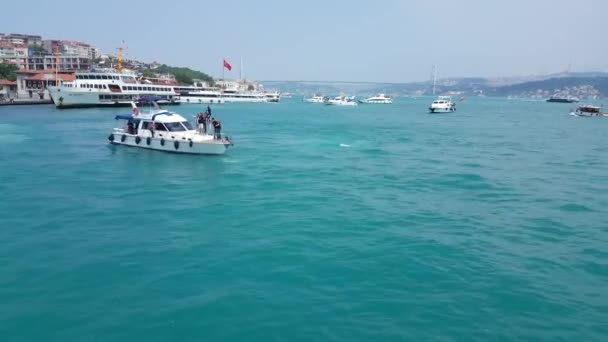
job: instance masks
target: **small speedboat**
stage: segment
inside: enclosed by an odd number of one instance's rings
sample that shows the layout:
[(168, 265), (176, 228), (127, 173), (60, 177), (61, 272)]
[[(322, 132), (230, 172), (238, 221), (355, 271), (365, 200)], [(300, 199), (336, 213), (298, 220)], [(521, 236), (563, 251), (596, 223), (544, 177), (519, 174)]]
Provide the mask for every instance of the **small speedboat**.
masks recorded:
[(310, 98), (306, 98), (302, 100), (305, 102), (310, 103), (324, 103), (328, 101), (329, 100), (328, 98), (318, 94)]
[(604, 112), (602, 112), (602, 107), (600, 106), (584, 105), (576, 108), (576, 110), (571, 114), (578, 116), (587, 117), (604, 116), (608, 116), (608, 113)]
[(355, 106), (358, 104), (357, 103), (354, 96), (350, 97), (342, 96), (338, 96), (333, 99), (328, 100), (326, 103), (327, 105), (346, 106)]
[(378, 94), (378, 95), (371, 97), (368, 98), (364, 100), (361, 100), (360, 103), (373, 104), (392, 104), (392, 102), (393, 102), (391, 97), (385, 96), (385, 94)]
[(115, 120), (125, 120), (126, 126), (114, 128), (108, 137), (109, 142), (114, 145), (123, 145), (161, 151), (186, 154), (213, 154), (217, 155), (224, 154), (228, 148), (233, 145), (229, 137), (219, 133), (213, 134), (195, 129), (191, 123), (179, 114), (161, 109), (155, 99), (139, 99), (143, 103), (151, 103), (149, 113), (141, 113), (135, 102), (131, 103), (133, 109), (132, 113), (115, 115)]
[(452, 112), (456, 111), (456, 108), (455, 103), (452, 102), (451, 97), (447, 96), (438, 96), (436, 100), (435, 99), (429, 108), (430, 113), (445, 113)]

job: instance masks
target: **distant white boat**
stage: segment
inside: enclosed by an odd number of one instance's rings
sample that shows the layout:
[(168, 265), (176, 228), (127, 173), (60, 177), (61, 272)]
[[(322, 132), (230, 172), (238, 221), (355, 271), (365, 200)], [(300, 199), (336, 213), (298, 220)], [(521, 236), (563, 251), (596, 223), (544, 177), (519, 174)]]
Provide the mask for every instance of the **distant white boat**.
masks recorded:
[(608, 113), (606, 113), (602, 112), (602, 107), (600, 106), (582, 105), (584, 106), (580, 106), (571, 114), (578, 116), (588, 117), (601, 116), (608, 116)]
[(326, 97), (317, 94), (310, 98), (306, 98), (302, 101), (309, 103), (324, 103), (328, 101), (329, 99)]
[(327, 105), (348, 106), (355, 106), (358, 104), (357, 103), (354, 96), (350, 97), (342, 96), (338, 96), (333, 99), (328, 100), (326, 103)]
[(391, 97), (385, 96), (385, 94), (378, 94), (378, 95), (370, 97), (364, 100), (359, 101), (362, 103), (373, 104), (392, 104), (392, 102), (393, 102)]
[(457, 111), (454, 103), (452, 102), (451, 97), (447, 96), (438, 96), (436, 100), (435, 99), (429, 108), (430, 113), (445, 113)]

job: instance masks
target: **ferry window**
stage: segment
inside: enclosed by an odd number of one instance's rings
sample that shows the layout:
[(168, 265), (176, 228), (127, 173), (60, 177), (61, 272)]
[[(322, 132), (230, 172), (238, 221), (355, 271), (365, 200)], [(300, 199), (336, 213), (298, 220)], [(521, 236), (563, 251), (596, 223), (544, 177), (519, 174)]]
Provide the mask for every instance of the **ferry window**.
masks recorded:
[(192, 130), (194, 129), (191, 124), (190, 122), (186, 121), (181, 123), (183, 124), (183, 127), (184, 125), (187, 130)]
[(138, 92), (139, 91), (142, 91), (143, 90), (142, 87), (137, 87)]
[(163, 124), (161, 123), (155, 123), (155, 125), (154, 130), (157, 131), (167, 131), (167, 130)]
[(101, 75), (95, 75), (95, 79), (101, 79)]
[(102, 79), (108, 79), (108, 76), (106, 75), (102, 75)]
[(178, 122), (172, 122), (170, 123), (165, 123), (165, 125), (169, 131), (175, 132), (176, 131), (185, 131), (185, 128)]

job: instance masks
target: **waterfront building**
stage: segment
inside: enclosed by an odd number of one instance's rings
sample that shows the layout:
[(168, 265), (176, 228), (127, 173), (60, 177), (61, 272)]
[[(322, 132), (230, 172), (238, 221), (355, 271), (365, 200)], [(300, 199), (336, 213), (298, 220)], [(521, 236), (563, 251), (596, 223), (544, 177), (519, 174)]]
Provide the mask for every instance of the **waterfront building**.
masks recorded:
[(10, 98), (15, 98), (17, 93), (17, 83), (3, 79), (0, 79), (0, 102), (6, 100)]
[(69, 72), (64, 72), (56, 73), (55, 70), (43, 70), (39, 71), (22, 69), (16, 72), (17, 77), (16, 84), (16, 94), (18, 98), (31, 98), (50, 99), (48, 87), (58, 85), (55, 83), (63, 84), (63, 82), (69, 82), (74, 81), (75, 77), (73, 73)]

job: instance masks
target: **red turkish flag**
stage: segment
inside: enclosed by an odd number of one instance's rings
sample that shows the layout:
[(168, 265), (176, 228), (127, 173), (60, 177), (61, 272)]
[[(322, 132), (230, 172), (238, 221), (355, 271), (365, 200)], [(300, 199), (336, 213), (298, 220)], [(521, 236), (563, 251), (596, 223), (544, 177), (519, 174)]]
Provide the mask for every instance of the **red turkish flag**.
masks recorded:
[(223, 66), (230, 71), (231, 71), (232, 67), (224, 58), (223, 62)]

